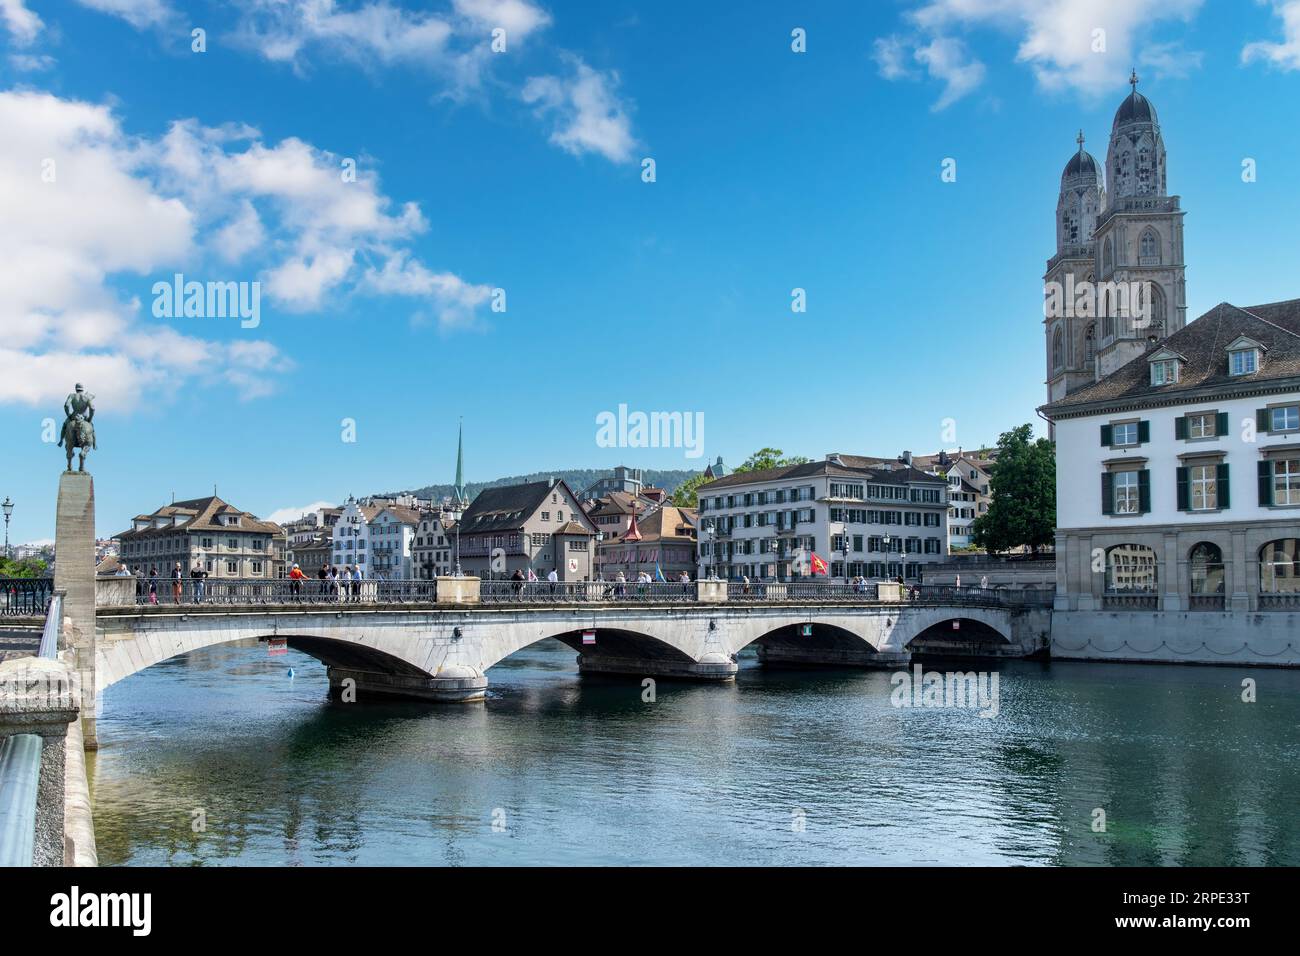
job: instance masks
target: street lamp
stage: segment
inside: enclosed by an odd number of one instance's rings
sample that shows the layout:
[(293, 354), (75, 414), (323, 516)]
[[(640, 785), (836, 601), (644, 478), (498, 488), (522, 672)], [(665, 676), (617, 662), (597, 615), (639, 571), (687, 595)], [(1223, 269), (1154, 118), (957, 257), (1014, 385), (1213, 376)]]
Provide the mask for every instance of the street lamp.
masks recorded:
[(886, 578), (888, 575), (888, 557), (890, 553), (891, 544), (893, 539), (887, 531), (882, 538), (882, 543), (886, 557), (885, 567), (886, 573)]
[[(697, 578), (703, 578), (704, 554), (708, 554), (712, 560), (713, 554), (713, 544), (716, 533), (714, 523), (710, 522), (703, 527), (703, 532), (706, 538), (705, 551), (701, 555), (701, 570)], [(711, 559), (709, 565), (710, 575), (710, 579), (716, 578), (716, 569)]]
[(5, 525), (5, 557), (7, 561), (10, 557), (9, 532), (9, 527), (10, 519), (14, 506), (14, 504), (7, 495), (4, 500), (0, 505), (3, 510)]

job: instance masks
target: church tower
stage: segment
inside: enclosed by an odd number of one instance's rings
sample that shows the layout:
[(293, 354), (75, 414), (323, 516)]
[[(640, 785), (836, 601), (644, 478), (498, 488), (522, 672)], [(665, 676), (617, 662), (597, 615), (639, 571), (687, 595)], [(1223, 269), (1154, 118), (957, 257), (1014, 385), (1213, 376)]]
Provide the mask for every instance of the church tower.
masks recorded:
[(1186, 311), (1182, 215), (1179, 197), (1167, 194), (1166, 153), (1155, 108), (1136, 88), (1139, 79), (1134, 71), (1129, 80), (1132, 90), (1115, 112), (1104, 173), (1093, 157), (1083, 150), (1080, 132), (1079, 149), (1063, 171), (1057, 214), (1057, 251), (1044, 275), (1048, 401), (1054, 401), (1110, 373), (1144, 353), (1153, 339), (1161, 339), (1185, 325)]
[(1138, 79), (1135, 71), (1130, 77), (1131, 93), (1119, 106), (1114, 118), (1107, 158), (1108, 192), (1096, 233), (1096, 273), (1099, 280), (1142, 291), (1143, 306), (1149, 305), (1149, 313), (1126, 317), (1100, 306), (1097, 376), (1107, 375), (1146, 351), (1152, 338), (1161, 339), (1186, 325), (1186, 303), (1182, 216), (1179, 197), (1167, 195), (1166, 153), (1155, 108), (1146, 97), (1136, 91)]
[(1093, 281), (1095, 265), (1094, 233), (1105, 199), (1102, 170), (1094, 157), (1083, 148), (1084, 138), (1080, 130), (1077, 151), (1069, 160), (1062, 173), (1056, 220), (1056, 254), (1049, 260), (1044, 278), (1045, 294), (1044, 322), (1046, 335), (1048, 400), (1055, 401), (1093, 381), (1097, 330), (1092, 310), (1075, 308), (1076, 290)]

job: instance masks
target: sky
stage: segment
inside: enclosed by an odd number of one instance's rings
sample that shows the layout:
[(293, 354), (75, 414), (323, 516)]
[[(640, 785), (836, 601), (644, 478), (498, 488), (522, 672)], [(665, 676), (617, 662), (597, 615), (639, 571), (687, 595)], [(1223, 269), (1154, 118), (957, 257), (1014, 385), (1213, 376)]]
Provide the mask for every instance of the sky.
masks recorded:
[[(242, 509), (282, 517), (319, 502), (452, 480), (458, 421), (464, 419), (467, 480), (570, 467), (699, 468), (719, 456), (733, 465), (764, 445), (815, 458), (834, 451), (882, 456), (983, 444), (1035, 416), (1045, 397), (1041, 275), (1053, 249), (1058, 179), (1080, 129), (1100, 157), (1131, 69), (1160, 114), (1171, 192), (1183, 197), (1189, 317), (1225, 300), (1247, 305), (1299, 296), (1295, 157), (1300, 156), (1300, 0), (900, 0), (896, 2), (548, 3), (537, 0), (230, 0), (0, 0), (0, 495), (14, 500), (13, 542), (51, 538), (61, 450), (49, 439), (75, 381), (96, 396), (99, 449), (90, 456), (102, 536), (167, 502), (217, 492)], [(245, 295), (243, 315), (190, 314), (168, 293), (178, 273), (193, 283), (231, 283)], [(604, 428), (624, 413), (676, 412), (694, 428), (678, 447), (637, 447), (637, 433)]]

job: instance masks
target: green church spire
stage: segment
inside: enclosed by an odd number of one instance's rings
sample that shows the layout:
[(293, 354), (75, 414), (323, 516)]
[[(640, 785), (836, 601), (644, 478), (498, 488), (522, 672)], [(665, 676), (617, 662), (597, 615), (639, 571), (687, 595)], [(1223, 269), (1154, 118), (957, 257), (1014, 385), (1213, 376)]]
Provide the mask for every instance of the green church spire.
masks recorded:
[(457, 459), (455, 481), (455, 491), (458, 502), (466, 502), (466, 497), (463, 476), (463, 419), (459, 425), (458, 434), (458, 444)]

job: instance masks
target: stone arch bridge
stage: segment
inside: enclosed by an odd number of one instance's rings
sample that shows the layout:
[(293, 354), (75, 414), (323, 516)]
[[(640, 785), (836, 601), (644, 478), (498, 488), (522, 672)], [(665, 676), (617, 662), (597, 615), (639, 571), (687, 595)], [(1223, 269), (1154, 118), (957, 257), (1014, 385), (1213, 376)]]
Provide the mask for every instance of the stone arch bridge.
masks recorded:
[(350, 679), (358, 695), (402, 696), (438, 701), (470, 701), (484, 698), (490, 668), (520, 649), (552, 637), (577, 650), (580, 672), (721, 681), (735, 678), (737, 653), (753, 644), (766, 665), (904, 666), (916, 655), (1023, 657), (1047, 652), (1050, 610), (975, 601), (956, 606), (922, 600), (909, 602), (701, 604), (529, 604), (420, 607), (370, 604), (252, 606), (149, 606), (99, 607), (95, 623), (94, 685), (101, 690), (153, 664), (198, 649), (246, 639), (278, 638), (327, 664), (331, 691), (337, 694)]

